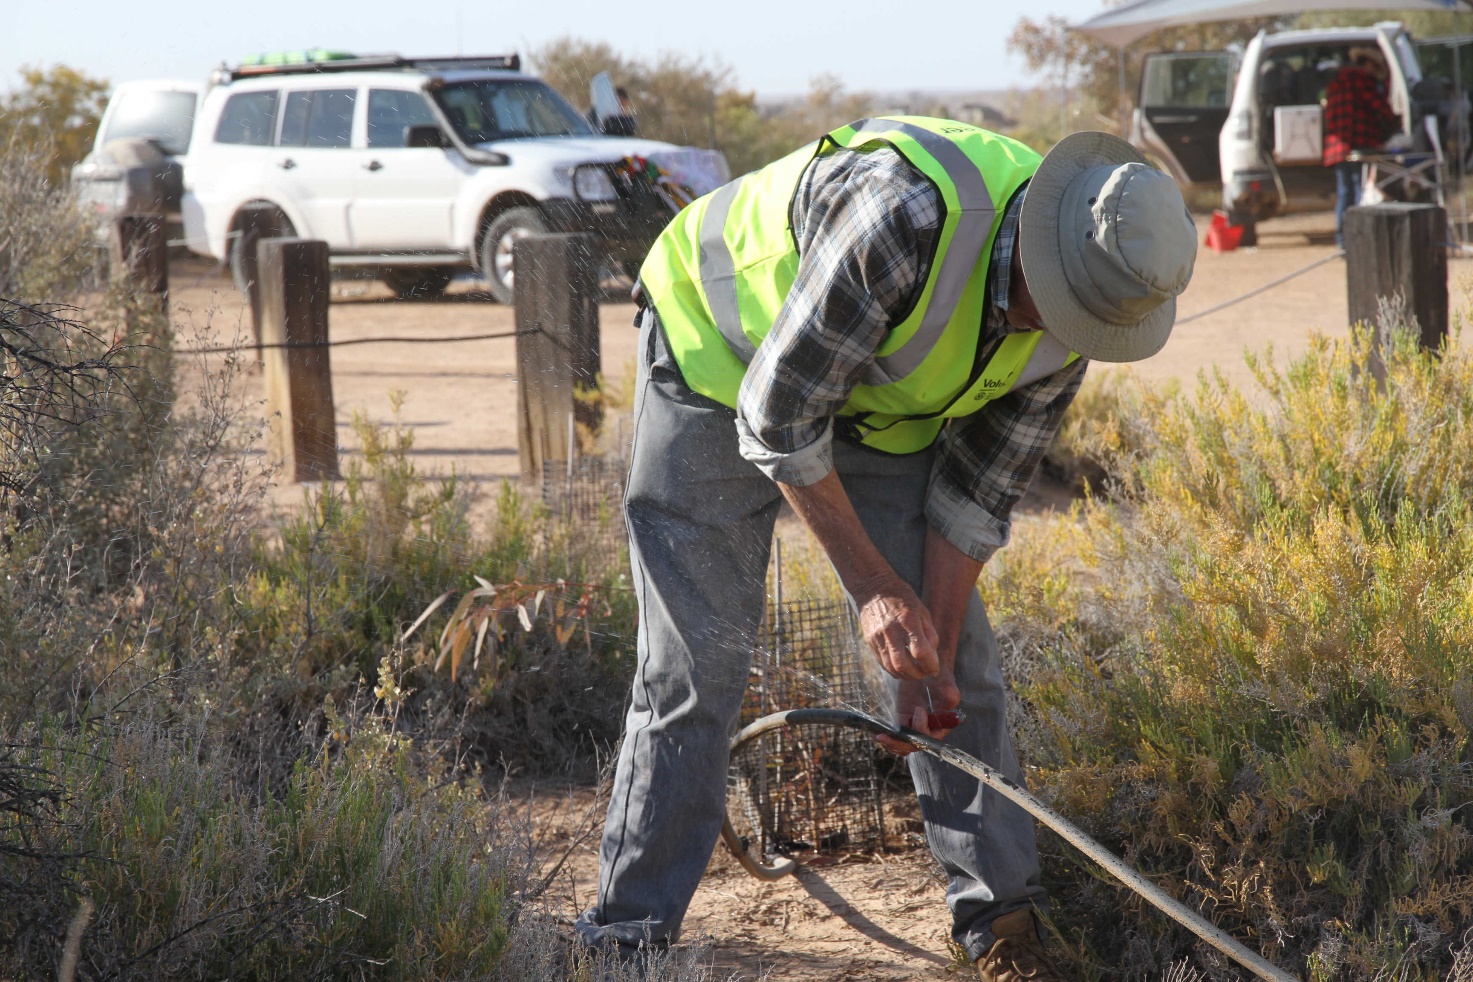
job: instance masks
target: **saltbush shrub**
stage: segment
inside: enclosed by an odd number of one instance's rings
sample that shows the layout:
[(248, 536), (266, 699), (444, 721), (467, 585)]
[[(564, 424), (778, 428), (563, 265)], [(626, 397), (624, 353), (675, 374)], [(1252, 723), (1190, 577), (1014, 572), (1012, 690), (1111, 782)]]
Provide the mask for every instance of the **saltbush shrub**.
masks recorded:
[[(92, 730), (44, 723), (26, 734), (18, 763), (52, 776), (64, 793), (36, 840), (49, 855), (65, 857), (66, 875), (38, 899), (53, 912), (90, 906), (78, 967), (86, 978), (331, 978), (456, 979), (489, 975), (508, 945), (519, 884), (528, 880), (527, 853), (515, 839), (517, 826), (479, 795), (436, 780), (401, 739), (366, 718), (349, 737), (343, 720), (315, 760), (301, 759), (283, 795), (263, 795), (241, 776), (246, 769), (213, 739), (210, 721), (202, 716), (177, 729), (150, 722), (106, 722)], [(0, 935), (18, 939), (4, 970), (9, 978), (52, 976), (60, 938), (25, 931), (37, 908), (0, 907)]]
[[(426, 651), (397, 643), (401, 632), (440, 587), (477, 582), (469, 569), (511, 579), (526, 569), (591, 573), (576, 537), (504, 487), (491, 535), (474, 535), (464, 521), (465, 491), (454, 483), (424, 481), (407, 465), (408, 434), (361, 424), (370, 452), (339, 492), (325, 491), (285, 517), (276, 536), (261, 528), (260, 477), (245, 473), (238, 429), (208, 387), (200, 410), (166, 412), (155, 425), (134, 425), (122, 403), (116, 429), (67, 435), (69, 454), (91, 460), (92, 495), (70, 466), (57, 468), (59, 489), (11, 515), (0, 555), (1, 734), (8, 749), (0, 770), (0, 976), (52, 977), (71, 931), (78, 978), (519, 978), (527, 965), (547, 979), (581, 971), (539, 908), (535, 855), (507, 803), (470, 764), (531, 762), (561, 773), (595, 768), (594, 755), (617, 738), (625, 665), (608, 654), (633, 605), (606, 569), (616, 601), (569, 658), (538, 658), (539, 673), (502, 679), (492, 700), (467, 677), (454, 684)], [(548, 692), (531, 715), (554, 724), (566, 708), (583, 727), (576, 739), (535, 743), (537, 729), (510, 711)], [(651, 977), (708, 978), (698, 951), (654, 959)], [(116, 447), (118, 455), (93, 454), (90, 440)]]
[[(1220, 378), (1204, 377), (1191, 397), (1136, 396), (1120, 402), (1133, 417), (1115, 428), (1142, 434), (1109, 463), (1119, 480), (1117, 500), (1091, 499), (1064, 517), (1026, 527), (981, 583), (1005, 642), (1025, 652), (1026, 748), (1036, 783), (1070, 816), (1176, 894), (1292, 972), (1311, 979), (1434, 978), (1450, 969), (1459, 937), (1473, 918), (1473, 656), (1473, 358), (1454, 341), (1440, 354), (1423, 353), (1395, 323), (1388, 325), (1384, 384), (1365, 371), (1373, 338), (1322, 340), (1281, 370), (1268, 355), (1250, 359), (1261, 393), (1241, 392)], [(1149, 978), (1194, 947), (1190, 935), (1094, 873), (1050, 837), (1058, 921), (1092, 977)], [(1235, 977), (1220, 959), (1198, 952), (1213, 978)]]
[[(315, 493), (277, 522), (265, 513), (266, 475), (249, 452), (258, 434), (241, 423), (235, 357), (195, 367), (186, 400), (176, 400), (171, 330), (155, 301), (93, 280), (93, 231), (66, 192), (47, 183), (38, 156), (0, 145), (0, 505), (0, 978), (127, 979), (263, 978), (508, 979), (575, 977), (702, 980), (713, 975), (698, 946), (625, 968), (575, 957), (538, 902), (545, 887), (527, 831), (480, 762), (584, 770), (618, 736), (634, 601), (620, 579), (624, 561), (504, 486), (491, 527), (477, 534), (466, 520), (467, 490), (457, 480), (422, 480), (409, 461), (412, 433), (357, 421), (365, 455), (349, 463), (345, 485)], [(488, 693), (471, 672), (456, 680), (435, 668), (433, 646), (403, 643), (402, 632), (440, 591), (476, 587), (480, 578), (503, 582), (543, 578), (595, 583), (609, 600), (582, 628), (582, 644), (502, 660), (537, 672), (504, 671)], [(582, 731), (572, 739), (540, 739), (525, 707), (535, 699), (534, 719)], [(15, 370), (31, 354), (52, 374)]]
[[(633, 646), (635, 608), (623, 554), (596, 549), (599, 540), (526, 499), (513, 483), (500, 483), (490, 527), (479, 533), (469, 523), (470, 490), (453, 478), (426, 480), (411, 461), (412, 431), (354, 418), (364, 455), (346, 464), (343, 485), (306, 492), (301, 506), (278, 520), (276, 535), (256, 537), (250, 571), (231, 595), (235, 663), (262, 669), (240, 698), (279, 706), (292, 725), (313, 714), (326, 696), (342, 696), (387, 666), (407, 693), (400, 723), (421, 738), (445, 741), (446, 752), (464, 761), (548, 773), (592, 775), (597, 758), (618, 740)], [(559, 629), (577, 631), (579, 644), (554, 643), (550, 628), (514, 633), (495, 658), (466, 657), (466, 665), (443, 664), (437, 639), (454, 607), (437, 609), (406, 643), (405, 633), (442, 594), (518, 583), (586, 583), (601, 600), (560, 620)], [(549, 599), (547, 612), (575, 598)]]

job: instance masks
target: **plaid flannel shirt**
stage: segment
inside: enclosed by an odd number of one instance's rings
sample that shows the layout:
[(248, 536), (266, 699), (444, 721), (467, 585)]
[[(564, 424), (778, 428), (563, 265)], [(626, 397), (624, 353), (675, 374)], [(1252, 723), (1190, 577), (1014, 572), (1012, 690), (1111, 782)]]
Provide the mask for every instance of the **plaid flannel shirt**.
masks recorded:
[(1326, 92), (1322, 162), (1327, 167), (1341, 163), (1351, 151), (1381, 148), (1397, 119), (1385, 96), (1380, 82), (1369, 72), (1353, 66), (1344, 66), (1331, 81)]
[[(940, 200), (934, 186), (892, 147), (837, 151), (813, 162), (800, 181), (790, 217), (801, 260), (796, 279), (783, 308), (748, 369), (738, 396), (737, 421), (741, 453), (773, 480), (797, 486), (814, 484), (832, 471), (833, 420), (889, 330), (913, 310), (927, 278), (941, 225)], [(1058, 372), (1012, 391), (947, 426), (933, 470), (927, 504), (928, 521), (952, 544), (981, 562), (1009, 540), (1011, 511), (1027, 488), (1084, 376), (1085, 361), (1081, 358)], [(991, 305), (984, 319), (982, 345), (991, 348), (1016, 331), (1004, 320), (1021, 192), (1009, 205), (993, 249), (990, 270)]]

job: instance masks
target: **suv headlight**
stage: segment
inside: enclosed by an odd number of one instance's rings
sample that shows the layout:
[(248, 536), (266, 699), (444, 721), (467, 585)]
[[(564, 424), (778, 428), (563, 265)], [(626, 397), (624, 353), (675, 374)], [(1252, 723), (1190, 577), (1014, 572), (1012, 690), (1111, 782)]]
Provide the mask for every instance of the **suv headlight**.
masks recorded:
[(600, 165), (580, 165), (573, 171), (573, 184), (575, 196), (582, 201), (597, 202), (614, 201), (617, 197), (617, 192), (606, 169)]

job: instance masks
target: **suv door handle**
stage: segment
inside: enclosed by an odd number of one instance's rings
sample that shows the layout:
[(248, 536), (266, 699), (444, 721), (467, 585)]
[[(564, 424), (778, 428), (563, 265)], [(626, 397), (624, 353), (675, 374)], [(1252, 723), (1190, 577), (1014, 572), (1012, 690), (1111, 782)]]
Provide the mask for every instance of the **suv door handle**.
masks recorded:
[(293, 169), (296, 165), (294, 159), (287, 157), (278, 162), (278, 166), (282, 169), (287, 170)]
[(363, 165), (366, 170), (373, 172), (383, 169), (383, 165), (377, 160), (373, 160)]
[(1198, 121), (1200, 115), (1189, 113), (1187, 114), (1165, 115), (1155, 117), (1151, 122), (1163, 124), (1177, 124), (1194, 123)]

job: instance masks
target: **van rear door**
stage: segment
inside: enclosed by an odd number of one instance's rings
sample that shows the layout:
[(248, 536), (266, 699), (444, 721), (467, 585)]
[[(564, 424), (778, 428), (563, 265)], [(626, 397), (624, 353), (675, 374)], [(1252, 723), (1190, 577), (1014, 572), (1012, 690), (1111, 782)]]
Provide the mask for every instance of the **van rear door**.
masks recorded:
[(1221, 185), (1218, 136), (1228, 118), (1233, 83), (1237, 72), (1239, 55), (1229, 51), (1155, 53), (1145, 57), (1133, 138), (1138, 146), (1159, 158), (1180, 184), (1187, 187), (1216, 187)]

